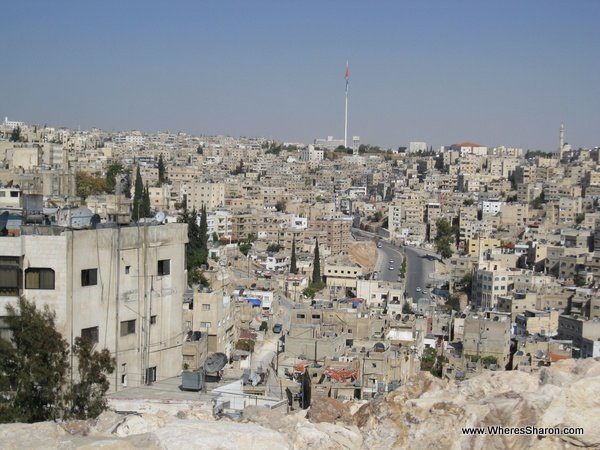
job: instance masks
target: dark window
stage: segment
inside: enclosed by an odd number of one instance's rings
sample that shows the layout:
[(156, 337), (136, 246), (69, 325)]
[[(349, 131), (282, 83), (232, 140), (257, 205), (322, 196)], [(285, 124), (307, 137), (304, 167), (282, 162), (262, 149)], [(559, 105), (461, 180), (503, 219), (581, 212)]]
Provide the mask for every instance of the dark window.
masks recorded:
[(158, 268), (157, 272), (159, 276), (168, 275), (170, 274), (170, 261), (171, 260), (168, 259), (164, 260), (159, 260), (158, 263)]
[(81, 337), (85, 339), (88, 339), (91, 343), (95, 344), (99, 342), (99, 328), (100, 327), (96, 326), (95, 327), (85, 328), (81, 330)]
[(147, 370), (146, 371), (146, 382), (147, 384), (151, 383), (156, 382), (157, 376), (157, 370), (156, 366), (145, 369)]
[(297, 318), (299, 319), (303, 319), (305, 318), (305, 314), (297, 314)]
[(313, 314), (312, 317), (312, 319), (320, 319), (321, 317), (321, 316), (317, 314)]
[(133, 320), (123, 321), (120, 324), (120, 335), (122, 336), (126, 336), (130, 334), (134, 334), (136, 331), (136, 321), (134, 318)]
[(19, 291), (22, 286), (22, 272), (19, 266), (19, 257), (4, 256), (0, 256), (0, 295), (19, 295)]
[(129, 274), (130, 272), (131, 265), (130, 267), (130, 265), (126, 265), (125, 268), (125, 274)]
[(156, 324), (157, 320), (157, 316), (156, 315), (152, 315), (150, 318), (150, 324)]
[(55, 288), (55, 274), (54, 270), (47, 268), (29, 268), (25, 270), (25, 289), (47, 289), (51, 290)]
[(88, 286), (97, 285), (97, 269), (95, 268), (93, 269), (85, 269), (81, 271), (81, 285), (84, 286)]

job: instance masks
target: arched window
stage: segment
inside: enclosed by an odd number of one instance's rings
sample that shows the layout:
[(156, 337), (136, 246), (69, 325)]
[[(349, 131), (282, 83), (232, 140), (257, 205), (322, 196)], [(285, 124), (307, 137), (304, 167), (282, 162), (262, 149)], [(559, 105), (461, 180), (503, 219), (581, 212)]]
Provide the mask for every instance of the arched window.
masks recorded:
[(27, 268), (25, 271), (25, 289), (47, 289), (51, 290), (55, 288), (55, 273), (53, 269), (47, 268)]

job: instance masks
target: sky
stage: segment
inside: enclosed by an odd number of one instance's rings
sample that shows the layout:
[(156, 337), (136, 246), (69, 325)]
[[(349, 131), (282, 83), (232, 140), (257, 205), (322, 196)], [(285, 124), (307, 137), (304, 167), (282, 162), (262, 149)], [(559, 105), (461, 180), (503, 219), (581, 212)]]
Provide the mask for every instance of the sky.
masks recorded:
[(264, 136), (284, 141), (311, 142), (315, 137), (344, 136), (344, 72), (347, 59), (350, 67), (349, 136), (360, 135), (361, 142), (388, 147), (406, 146), (409, 141), (424, 141), (435, 147), (467, 141), (490, 146), (503, 145), (550, 151), (557, 150), (560, 122), (566, 123), (566, 141), (577, 147), (600, 146), (600, 0), (410, 1), (259, 1), (135, 1), (17, 1), (3, 3), (0, 21), (0, 116), (32, 123), (111, 130), (178, 131), (207, 135)]

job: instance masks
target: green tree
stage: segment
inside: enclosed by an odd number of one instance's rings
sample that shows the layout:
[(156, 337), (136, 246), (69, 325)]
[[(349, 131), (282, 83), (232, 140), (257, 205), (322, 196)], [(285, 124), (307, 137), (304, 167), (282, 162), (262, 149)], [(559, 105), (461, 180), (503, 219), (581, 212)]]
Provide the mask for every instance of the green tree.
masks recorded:
[(285, 212), (286, 208), (286, 201), (284, 200), (280, 200), (276, 203), (275, 207), (278, 212)]
[(138, 165), (136, 172), (136, 177), (134, 186), (135, 190), (133, 200), (133, 205), (132, 218), (135, 222), (139, 220), (142, 206), (142, 202), (144, 187), (140, 172), (140, 169)]
[(413, 314), (413, 310), (411, 306), (408, 302), (405, 302), (402, 307), (402, 313), (405, 314)]
[(69, 368), (68, 355), (68, 344), (55, 328), (55, 315), (47, 306), (42, 310), (38, 310), (35, 304), (20, 297), (17, 308), (7, 305), (7, 315), (4, 319), (12, 334), (10, 341), (0, 338), (0, 412), (0, 422), (34, 422), (59, 419), (64, 413), (65, 399), (64, 385)]
[(124, 167), (119, 163), (113, 163), (108, 166), (106, 173), (106, 184), (108, 192), (114, 192), (116, 187), (117, 181), (117, 175), (124, 173)]
[(317, 287), (322, 286), (323, 283), (321, 273), (320, 264), (319, 245), (317, 237), (315, 244), (314, 253), (313, 266), (313, 270), (311, 284), (313, 287)]
[(94, 350), (94, 344), (88, 339), (77, 337), (73, 348), (73, 352), (76, 357), (78, 362), (77, 366), (78, 380), (71, 389), (68, 397), (70, 405), (70, 415), (76, 419), (83, 419), (95, 418), (107, 408), (105, 395), (109, 388), (109, 382), (106, 374), (112, 374), (115, 369), (115, 360), (106, 348), (100, 351)]
[(437, 233), (434, 241), (437, 251), (441, 256), (444, 259), (450, 258), (453, 254), (452, 245), (454, 238), (454, 234), (451, 226), (448, 220), (444, 218), (436, 220)]
[(140, 215), (138, 218), (138, 221), (140, 217), (147, 218), (151, 216), (151, 205), (148, 185), (147, 185), (143, 188), (141, 201), (140, 204)]
[(78, 171), (75, 176), (76, 186), (76, 192), (77, 196), (81, 197), (83, 201), (89, 196), (107, 192), (108, 188), (106, 180), (103, 178), (94, 176), (82, 171)]
[(281, 247), (281, 245), (277, 243), (270, 243), (267, 248), (267, 252), (270, 252), (275, 253), (280, 251)]
[(17, 127), (12, 130), (9, 140), (11, 142), (20, 142), (22, 137), (21, 134), (21, 128), (17, 126)]
[(296, 251), (295, 236), (294, 234), (293, 238), (291, 254), (290, 267), (290, 272), (294, 274), (296, 274), (298, 271), (296, 256)]
[(164, 163), (162, 154), (160, 154), (158, 162), (158, 179), (159, 185), (161, 185), (166, 182), (165, 171), (165, 165)]
[(208, 257), (208, 236), (207, 213), (206, 207), (207, 206), (203, 205), (201, 211), (200, 217), (199, 234), (199, 240), (200, 242), (198, 256), (198, 264), (201, 265), (206, 264)]

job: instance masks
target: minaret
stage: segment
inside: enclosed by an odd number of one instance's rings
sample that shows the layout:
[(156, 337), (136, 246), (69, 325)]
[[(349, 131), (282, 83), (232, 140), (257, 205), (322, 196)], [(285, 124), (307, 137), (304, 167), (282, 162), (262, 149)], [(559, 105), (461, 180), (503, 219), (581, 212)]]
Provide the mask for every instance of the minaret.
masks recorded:
[(564, 141), (564, 125), (565, 124), (561, 123), (559, 135), (559, 157), (561, 160), (563, 155)]

